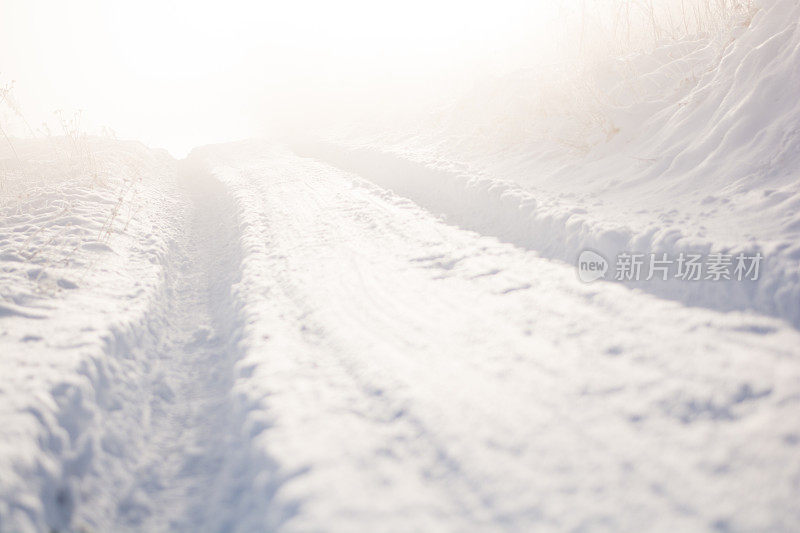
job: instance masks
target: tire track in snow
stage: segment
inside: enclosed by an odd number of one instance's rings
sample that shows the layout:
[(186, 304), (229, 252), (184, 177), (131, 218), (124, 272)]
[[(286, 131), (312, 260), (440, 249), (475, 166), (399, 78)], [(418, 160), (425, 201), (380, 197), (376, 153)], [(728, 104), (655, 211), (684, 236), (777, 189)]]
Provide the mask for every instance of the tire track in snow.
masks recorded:
[[(144, 325), (114, 334), (108, 341), (107, 360), (119, 364), (101, 404), (99, 446), (70, 500), (62, 522), (99, 531), (214, 531), (230, 529), (243, 494), (252, 490), (254, 477), (261, 472), (271, 478), (269, 462), (253, 453), (247, 436), (243, 432), (241, 412), (232, 393), (234, 378), (233, 368), (240, 355), (238, 344), (240, 326), (231, 290), (241, 275), (239, 237), (236, 214), (224, 185), (204, 174), (187, 174), (182, 177), (182, 187), (192, 203), (182, 238), (173, 244), (166, 264), (163, 294), (154, 301)], [(270, 490), (253, 497), (268, 501)], [(230, 515), (218, 513), (220, 508), (230, 509)]]
[[(514, 380), (498, 380), (471, 354), (462, 360), (431, 356), (438, 347), (445, 354), (448, 344), (434, 338), (437, 322), (442, 321), (442, 339), (449, 338), (445, 317), (458, 316), (470, 330), (484, 330), (495, 320), (486, 316), (482, 307), (467, 308), (460, 297), (444, 292), (424, 292), (438, 284), (427, 276), (403, 275), (388, 264), (375, 247), (385, 240), (388, 257), (396, 253), (397, 240), (410, 247), (419, 246), (416, 262), (429, 265), (431, 275), (439, 270), (444, 278), (458, 261), (449, 249), (441, 258), (431, 251), (405, 218), (419, 210), (415, 205), (361, 184), (352, 188), (346, 176), (315, 162), (298, 162), (298, 177), (254, 174), (264, 184), (250, 195), (254, 204), (247, 209), (267, 217), (262, 229), (278, 260), (268, 268), (275, 283), (269, 294), (283, 306), (281, 328), (296, 327), (306, 347), (293, 353), (295, 370), (314, 365), (314, 388), (330, 388), (330, 403), (321, 403), (316, 408), (330, 416), (345, 410), (359, 419), (353, 434), (374, 445), (379, 451), (354, 443), (338, 459), (347, 464), (354, 448), (364, 453), (360, 483), (368, 484), (368, 476), (382, 477), (384, 485), (418, 484), (414, 497), (396, 495), (398, 508), (405, 504), (416, 512), (382, 527), (369, 513), (382, 509), (377, 501), (369, 512), (343, 505), (331, 512), (340, 517), (349, 511), (362, 513), (363, 523), (345, 522), (366, 530), (398, 531), (447, 516), (453, 531), (491, 531), (498, 527), (516, 530), (523, 524), (546, 519), (534, 500), (520, 505), (504, 501), (512, 495), (491, 464), (511, 472), (524, 427), (515, 429), (508, 444), (499, 435), (483, 458), (468, 444), (470, 429), (457, 422), (460, 415), (503, 433), (509, 429), (509, 414), (519, 415), (516, 424), (526, 418), (529, 405), (535, 405), (543, 419), (556, 418), (569, 439), (611, 454), (608, 446), (583, 428), (582, 419), (561, 406), (560, 402), (544, 395), (525, 405), (531, 394)], [(531, 360), (515, 371), (538, 384), (560, 377), (548, 366)], [(641, 468), (630, 476), (643, 485), (656, 483), (658, 475), (648, 468)], [(417, 226), (441, 233), (432, 239), (451, 237), (451, 227), (426, 224), (424, 219)], [(666, 489), (662, 497), (677, 506), (687, 505), (679, 496)], [(407, 479), (395, 479), (391, 464), (401, 465)], [(320, 272), (313, 258), (318, 251), (326, 272)], [(291, 531), (314, 530), (301, 520)], [(496, 335), (502, 339), (500, 323), (493, 323)], [(510, 413), (493, 412), (497, 405), (503, 405)], [(549, 385), (550, 393), (558, 397), (564, 393)], [(428, 500), (423, 506), (416, 500), (424, 493)], [(508, 343), (514, 353), (523, 347)], [(473, 398), (468, 385), (477, 386)], [(373, 350), (381, 359), (369, 358)]]
[(239, 257), (233, 212), (226, 203), (224, 187), (210, 178), (195, 175), (184, 177), (184, 186), (194, 202), (193, 212), (175, 271), (167, 274), (172, 277), (163, 329), (152, 333), (157, 342), (150, 354), (156, 358), (150, 374), (146, 446), (139, 464), (118, 508), (118, 525), (153, 531), (161, 529), (177, 530), (202, 529), (205, 506), (214, 501), (214, 487), (219, 481), (230, 452), (237, 448), (232, 440), (238, 433), (229, 392), (232, 382), (232, 366), (237, 356), (230, 340), (231, 322), (225, 317), (230, 307), (230, 288), (235, 276)]
[[(264, 349), (253, 345), (242, 365), (251, 381), (248, 392), (254, 392), (251, 413), (254, 420), (271, 411), (277, 421), (265, 431), (265, 446), (279, 450), (284, 469), (305, 474), (306, 469), (322, 472), (321, 480), (330, 469), (341, 470), (342, 480), (331, 480), (330, 490), (343, 485), (354, 491), (347, 503), (305, 489), (299, 501), (300, 516), (286, 528), (291, 531), (319, 530), (318, 525), (303, 520), (323, 514), (334, 520), (347, 519), (345, 530), (395, 530), (380, 514), (405, 507), (416, 510), (407, 517), (417, 527), (430, 530), (437, 514), (447, 516), (462, 529), (491, 520), (491, 494), (463, 466), (428, 422), (417, 416), (418, 407), (404, 394), (397, 394), (405, 386), (378, 364), (363, 361), (361, 353), (363, 341), (383, 352), (386, 342), (408, 344), (401, 338), (392, 339), (397, 311), (411, 321), (409, 302), (398, 302), (395, 293), (386, 294), (384, 283), (375, 283), (374, 272), (361, 272), (364, 264), (356, 245), (365, 236), (352, 234), (352, 219), (368, 215), (371, 209), (383, 210), (381, 220), (389, 220), (397, 213), (379, 200), (362, 205), (360, 192), (353, 203), (347, 195), (330, 198), (325, 181), (309, 175), (298, 181), (294, 175), (285, 176), (251, 176), (271, 185), (236, 197), (242, 212), (250, 216), (244, 241), (250, 250), (259, 250), (248, 261), (252, 268), (250, 280), (270, 280), (267, 291), (258, 286), (248, 289), (250, 312), (258, 311), (252, 322), (267, 321), (266, 336), (251, 330), (251, 342), (268, 336)], [(326, 315), (330, 309), (319, 309), (316, 297), (330, 294), (310, 294), (321, 280), (306, 284), (307, 260), (321, 240), (330, 242), (318, 260), (330, 269), (330, 275), (349, 273), (327, 286), (347, 304), (334, 310), (343, 320), (332, 324)], [(364, 509), (363, 498), (377, 497), (373, 508)], [(361, 471), (353, 472), (351, 460), (365, 461)], [(380, 328), (369, 332), (376, 322), (362, 319), (365, 313), (379, 322)], [(308, 441), (294, 441), (303, 431), (307, 427)], [(426, 316), (413, 319), (421, 325), (435, 317)], [(342, 440), (341, 435), (352, 430), (354, 438)], [(270, 391), (261, 399), (258, 389)], [(342, 209), (350, 217), (339, 219)], [(308, 459), (320, 453), (318, 461)], [(268, 320), (276, 312), (276, 321)], [(322, 436), (330, 431), (330, 440)]]
[[(791, 476), (785, 462), (792, 452), (779, 438), (797, 425), (785, 418), (796, 394), (795, 371), (786, 339), (797, 334), (774, 326), (774, 334), (753, 336), (739, 326), (749, 320), (681, 306), (607, 284), (589, 287), (578, 283), (569, 268), (441, 223), (416, 205), (332, 167), (253, 143), (210, 148), (207, 163), (230, 188), (242, 217), (248, 350), (240, 363), (241, 389), (249, 398), (251, 421), (269, 419), (258, 442), (284, 467), (303, 472), (286, 485), (277, 498), (297, 497), (300, 509), (282, 531), (348, 531), (592, 529), (639, 530), (659, 515), (669, 529), (704, 529), (723, 522), (740, 525), (777, 524), (763, 508), (790, 509)], [(756, 497), (748, 488), (766, 481), (783, 488)], [(732, 458), (723, 471), (708, 469), (722, 454)], [(768, 454), (754, 435), (773, 436)], [(708, 435), (709, 447), (694, 438), (701, 432)], [(721, 504), (735, 500), (735, 510)]]

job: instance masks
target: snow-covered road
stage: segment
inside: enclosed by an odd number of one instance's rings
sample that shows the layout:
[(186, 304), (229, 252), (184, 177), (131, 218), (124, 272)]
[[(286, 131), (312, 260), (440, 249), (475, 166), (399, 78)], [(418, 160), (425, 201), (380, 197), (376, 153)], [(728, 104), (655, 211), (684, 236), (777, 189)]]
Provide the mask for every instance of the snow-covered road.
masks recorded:
[[(0, 472), (14, 472), (0, 502), (0, 531), (52, 528), (97, 531), (792, 531), (800, 527), (800, 359), (800, 333), (785, 322), (753, 314), (696, 309), (610, 283), (581, 284), (572, 266), (446, 223), (412, 202), (357, 176), (275, 146), (251, 142), (196, 149), (181, 168), (181, 186), (161, 189), (172, 209), (161, 225), (169, 236), (156, 263), (163, 273), (150, 287), (142, 315), (105, 338), (103, 323), (95, 321), (110, 370), (87, 371), (79, 362), (97, 360), (89, 346), (40, 348), (41, 357), (56, 357), (61, 349), (75, 352), (78, 394), (64, 394), (65, 383), (15, 382), (4, 389), (39, 420), (36, 430), (13, 432), (15, 449), (35, 449), (26, 460), (0, 455)], [(27, 319), (21, 312), (4, 319), (3, 350), (21, 345), (19, 337), (53, 328), (52, 321)], [(47, 400), (56, 388), (71, 401)], [(69, 435), (52, 444), (64, 427)]]
[(195, 161), (228, 186), (239, 208), (243, 261), (242, 280), (235, 291), (244, 308), (243, 356), (237, 364), (236, 395), (246, 397), (246, 427), (257, 445), (278, 467), (271, 504), (279, 508), (289, 530), (529, 530), (533, 528), (639, 530), (657, 521), (661, 530), (737, 527), (782, 529), (798, 523), (797, 401), (800, 387), (796, 331), (768, 319), (690, 309), (616, 286), (582, 286), (571, 267), (445, 224), (411, 202), (329, 166), (276, 149), (253, 145), (194, 154)]

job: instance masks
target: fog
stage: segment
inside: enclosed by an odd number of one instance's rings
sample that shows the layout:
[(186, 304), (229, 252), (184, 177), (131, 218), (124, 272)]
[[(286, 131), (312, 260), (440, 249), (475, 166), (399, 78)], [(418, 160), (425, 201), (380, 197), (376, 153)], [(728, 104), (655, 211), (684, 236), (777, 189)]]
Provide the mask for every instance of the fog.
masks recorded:
[(543, 43), (549, 25), (565, 3), (509, 1), (486, 3), (417, 1), (384, 3), (349, 0), (344, 2), (194, 2), (186, 0), (125, 2), (115, 1), (3, 0), (0, 21), (0, 81), (15, 80), (15, 93), (25, 117), (35, 130), (59, 108), (69, 115), (81, 109), (82, 127), (92, 132), (105, 125), (122, 138), (135, 138), (182, 156), (195, 145), (298, 129), (305, 129), (367, 113), (377, 103), (382, 112), (402, 112), (404, 107), (457, 91), (479, 78), (544, 61), (548, 51)]

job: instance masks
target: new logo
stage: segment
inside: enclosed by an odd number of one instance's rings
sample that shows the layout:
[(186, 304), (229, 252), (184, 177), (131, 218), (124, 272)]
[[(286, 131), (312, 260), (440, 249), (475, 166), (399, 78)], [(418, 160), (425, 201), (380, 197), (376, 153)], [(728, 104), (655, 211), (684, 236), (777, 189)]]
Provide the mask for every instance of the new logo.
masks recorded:
[(583, 250), (579, 256), (577, 266), (578, 275), (580, 280), (586, 283), (590, 283), (599, 279), (604, 278), (609, 266), (608, 261), (601, 255), (591, 250)]

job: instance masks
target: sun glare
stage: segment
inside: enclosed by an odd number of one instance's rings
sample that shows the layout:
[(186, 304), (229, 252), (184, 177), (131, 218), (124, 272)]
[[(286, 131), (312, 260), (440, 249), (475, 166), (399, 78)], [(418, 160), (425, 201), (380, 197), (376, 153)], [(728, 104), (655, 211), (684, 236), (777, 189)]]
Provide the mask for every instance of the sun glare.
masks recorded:
[(147, 76), (186, 77), (223, 74), (227, 69), (245, 67), (257, 68), (297, 62), (347, 71), (387, 67), (439, 68), (485, 58), (522, 37), (529, 38), (546, 30), (546, 22), (554, 10), (552, 2), (507, 1), (498, 3), (428, 2), (417, 0), (399, 3), (384, 3), (353, 0), (341, 2), (248, 2), (240, 0), (225, 3), (176, 0), (165, 2), (151, 0), (137, 3), (110, 3), (104, 6), (105, 22), (112, 36), (114, 53), (134, 72)]
[[(8, 65), (20, 81), (20, 94), (32, 97), (27, 109), (84, 109), (87, 122), (95, 118), (94, 125), (113, 124), (121, 136), (141, 138), (179, 154), (194, 144), (251, 135), (255, 124), (274, 116), (313, 118), (313, 110), (333, 111), (347, 102), (414, 97), (415, 91), (431, 90), (438, 80), (468, 79), (470, 75), (495, 74), (540, 59), (556, 12), (555, 2), (510, 0), (490, 3), (416, 0), (388, 3), (357, 0), (284, 2), (157, 0), (133, 2), (89, 0), (67, 3), (42, 1), (32, 8), (20, 0), (9, 0), (2, 23), (6, 41), (2, 48), (16, 52)], [(266, 112), (265, 116), (254, 116), (254, 109)], [(18, 29), (25, 26), (35, 29), (24, 33)]]

